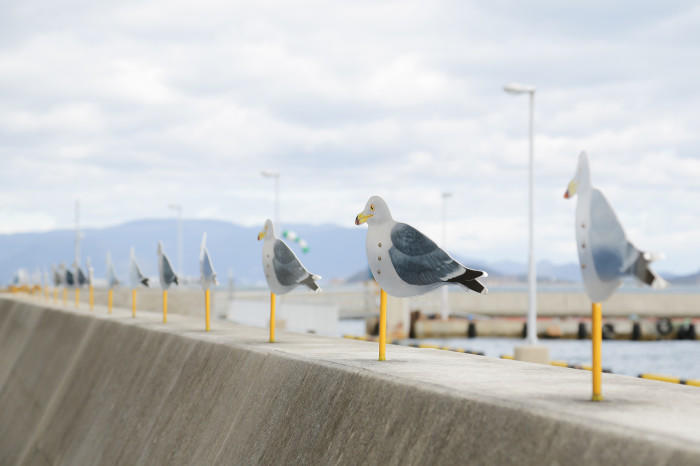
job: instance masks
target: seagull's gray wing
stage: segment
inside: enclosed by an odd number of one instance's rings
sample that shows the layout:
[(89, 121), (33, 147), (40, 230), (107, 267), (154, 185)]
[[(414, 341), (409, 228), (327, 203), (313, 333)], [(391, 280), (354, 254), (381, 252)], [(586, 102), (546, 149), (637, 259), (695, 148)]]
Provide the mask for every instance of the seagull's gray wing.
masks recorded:
[(213, 268), (213, 265), (207, 250), (205, 249), (203, 250), (204, 255), (202, 259), (202, 274), (205, 279), (211, 280), (215, 280), (215, 272)]
[(613, 280), (629, 273), (640, 253), (633, 244), (628, 241), (624, 231), (615, 213), (602, 192), (597, 189), (592, 189), (590, 211), (590, 231), (589, 240), (595, 268), (600, 279), (604, 281)]
[(81, 268), (77, 268), (77, 281), (78, 285), (82, 286), (86, 284), (88, 282), (87, 278)]
[(300, 283), (310, 275), (293, 252), (283, 241), (276, 239), (274, 245), (273, 262), (273, 268), (278, 281), (282, 286), (290, 286)]
[(399, 277), (404, 281), (412, 285), (428, 285), (445, 281), (456, 276), (465, 271), (465, 268), (453, 259), (430, 239), (411, 226), (403, 223), (398, 223), (391, 229), (391, 240), (393, 245), (389, 250), (390, 258)]
[(73, 286), (75, 283), (74, 279), (74, 275), (70, 270), (66, 270), (65, 274), (66, 278), (66, 284), (70, 286)]
[(167, 256), (164, 253), (162, 256), (162, 278), (166, 284), (177, 283), (177, 277), (173, 270), (173, 269)]

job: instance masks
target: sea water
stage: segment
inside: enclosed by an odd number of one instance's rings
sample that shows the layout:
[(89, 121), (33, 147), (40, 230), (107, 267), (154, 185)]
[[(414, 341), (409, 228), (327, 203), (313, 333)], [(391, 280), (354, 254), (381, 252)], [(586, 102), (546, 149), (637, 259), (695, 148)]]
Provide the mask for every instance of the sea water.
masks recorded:
[[(642, 373), (650, 373), (673, 376), (685, 379), (700, 379), (700, 341), (676, 340), (644, 341), (606, 340), (602, 342), (602, 364), (604, 369), (610, 369), (613, 373), (636, 376)], [(423, 343), (482, 352), (487, 356), (497, 358), (503, 355), (513, 355), (515, 346), (526, 344), (523, 339), (478, 337), (476, 338), (435, 338), (416, 340), (407, 339), (400, 342), (404, 344)], [(558, 360), (577, 365), (591, 363), (591, 340), (564, 340), (540, 339), (537, 344), (549, 347), (550, 360)], [(340, 320), (340, 331), (345, 334), (358, 335), (365, 335), (365, 321), (360, 319)]]

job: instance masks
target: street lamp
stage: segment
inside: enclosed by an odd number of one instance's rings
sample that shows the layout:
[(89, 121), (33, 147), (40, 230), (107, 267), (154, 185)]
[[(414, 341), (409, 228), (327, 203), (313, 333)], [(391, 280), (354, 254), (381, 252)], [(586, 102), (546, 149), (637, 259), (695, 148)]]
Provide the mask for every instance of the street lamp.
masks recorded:
[[(447, 206), (447, 199), (453, 196), (451, 192), (444, 192), (441, 194), (442, 200), (442, 248), (446, 250), (447, 246), (447, 232), (446, 228)], [(447, 320), (449, 316), (448, 291), (448, 287), (443, 285), (442, 290), (441, 315), (443, 320)]]
[(534, 345), (537, 341), (537, 332), (536, 287), (536, 269), (534, 257), (534, 230), (533, 226), (534, 222), (533, 165), (534, 147), (534, 135), (533, 131), (534, 119), (534, 97), (536, 89), (532, 86), (516, 83), (509, 83), (504, 86), (504, 91), (513, 95), (529, 94), (529, 205), (529, 254), (528, 271), (529, 293), (529, 301), (527, 321), (527, 339), (529, 344)]
[(168, 208), (176, 211), (178, 215), (178, 229), (177, 236), (178, 258), (178, 275), (181, 280), (184, 279), (183, 270), (183, 220), (182, 216), (183, 212), (183, 207), (179, 204), (169, 204)]
[(275, 197), (274, 206), (274, 225), (275, 229), (280, 229), (279, 220), (279, 184), (280, 172), (265, 171), (261, 171), (261, 175), (266, 178), (273, 178), (274, 180)]

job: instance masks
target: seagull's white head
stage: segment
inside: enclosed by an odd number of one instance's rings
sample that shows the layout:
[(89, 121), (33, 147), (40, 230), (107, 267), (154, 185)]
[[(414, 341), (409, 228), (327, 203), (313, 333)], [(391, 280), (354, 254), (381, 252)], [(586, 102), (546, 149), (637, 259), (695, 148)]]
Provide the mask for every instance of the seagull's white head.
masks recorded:
[(564, 198), (568, 199), (574, 197), (581, 186), (587, 188), (590, 186), (590, 175), (587, 155), (585, 151), (580, 153), (577, 166), (576, 172), (573, 178), (569, 183), (567, 189), (564, 194)]
[(373, 196), (369, 198), (363, 211), (356, 216), (355, 223), (357, 226), (366, 222), (370, 225), (384, 222), (392, 219), (389, 209), (385, 201), (380, 196)]
[(266, 219), (263, 229), (263, 230), (259, 232), (258, 237), (258, 241), (262, 240), (264, 238), (273, 239), (274, 237), (274, 227), (272, 222), (270, 219)]

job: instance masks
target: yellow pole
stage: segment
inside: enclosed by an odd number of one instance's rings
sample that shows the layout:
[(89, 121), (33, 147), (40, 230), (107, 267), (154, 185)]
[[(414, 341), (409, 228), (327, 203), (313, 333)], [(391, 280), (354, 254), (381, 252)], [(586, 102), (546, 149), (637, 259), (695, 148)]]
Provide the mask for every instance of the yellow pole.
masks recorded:
[(210, 331), (210, 290), (208, 287), (205, 291), (205, 329), (207, 332)]
[(269, 342), (271, 343), (275, 341), (275, 319), (276, 301), (276, 297), (275, 293), (270, 292), (270, 329)]
[(167, 323), (167, 290), (164, 289), (163, 292), (163, 323)]
[(76, 287), (75, 292), (75, 308), (77, 309), (79, 308), (80, 290), (80, 289)]
[(593, 384), (593, 390), (592, 401), (603, 401), (601, 386), (602, 368), (601, 357), (602, 335), (602, 312), (600, 303), (592, 303), (592, 342), (593, 362), (592, 366)]
[(58, 300), (57, 293), (57, 288), (54, 287), (53, 290), (53, 300), (54, 304), (57, 304)]
[(385, 291), (381, 288), (380, 295), (380, 309), (379, 332), (379, 361), (386, 361), (386, 306), (387, 296)]
[(132, 318), (135, 318), (136, 316), (136, 288), (132, 289)]
[(64, 307), (66, 306), (67, 298), (67, 289), (64, 287), (62, 291), (62, 303)]
[(44, 287), (44, 296), (46, 300), (49, 300), (49, 287), (47, 286), (48, 287)]
[(90, 311), (93, 311), (94, 309), (94, 289), (92, 285), (90, 285), (89, 288), (89, 305)]
[(113, 291), (110, 287), (110, 289), (108, 289), (108, 313), (110, 314), (112, 313), (113, 297)]

